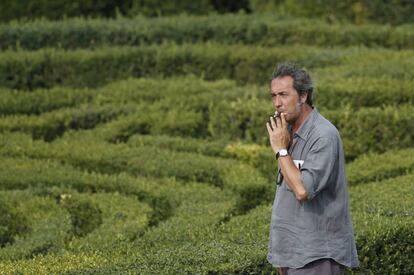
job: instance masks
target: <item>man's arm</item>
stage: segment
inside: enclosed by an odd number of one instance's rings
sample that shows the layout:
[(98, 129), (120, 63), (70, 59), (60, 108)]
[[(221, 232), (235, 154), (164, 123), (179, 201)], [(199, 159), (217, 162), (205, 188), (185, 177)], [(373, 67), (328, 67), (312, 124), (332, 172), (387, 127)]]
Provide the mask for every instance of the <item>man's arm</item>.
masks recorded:
[[(279, 167), (288, 184), (290, 188), (294, 193), (296, 197), (299, 201), (307, 200), (307, 193), (301, 179), (301, 172), (295, 165), (290, 155), (286, 155), (288, 156), (279, 157)], [(271, 146), (275, 154), (282, 149), (287, 149), (291, 139), (290, 134), (287, 128), (288, 123), (286, 121), (284, 114), (282, 113), (280, 118), (276, 118), (276, 122), (272, 117), (270, 120), (270, 125), (268, 122), (266, 125), (269, 135)]]
[(303, 201), (307, 199), (307, 193), (301, 179), (301, 172), (295, 165), (290, 155), (288, 155), (283, 157), (279, 157), (278, 163), (282, 173), (287, 183), (290, 188), (294, 193), (298, 201)]

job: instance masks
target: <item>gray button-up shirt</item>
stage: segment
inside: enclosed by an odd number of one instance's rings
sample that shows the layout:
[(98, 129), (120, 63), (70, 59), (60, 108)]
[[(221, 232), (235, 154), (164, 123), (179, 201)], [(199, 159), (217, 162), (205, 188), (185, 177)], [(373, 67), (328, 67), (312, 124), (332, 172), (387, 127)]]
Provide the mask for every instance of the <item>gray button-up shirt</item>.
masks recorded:
[(355, 267), (359, 265), (348, 205), (348, 196), (345, 172), (345, 163), (342, 142), (338, 130), (314, 108), (299, 129), (294, 135), (292, 143), (288, 151), (290, 155), (300, 169), (302, 182), (308, 195), (308, 199), (302, 202), (298, 201), (286, 182), (279, 170), (278, 177), (278, 186), (272, 210), (268, 260), (274, 267), (284, 267), (299, 268), (315, 260), (323, 258), (331, 258), (343, 265), (350, 267)]

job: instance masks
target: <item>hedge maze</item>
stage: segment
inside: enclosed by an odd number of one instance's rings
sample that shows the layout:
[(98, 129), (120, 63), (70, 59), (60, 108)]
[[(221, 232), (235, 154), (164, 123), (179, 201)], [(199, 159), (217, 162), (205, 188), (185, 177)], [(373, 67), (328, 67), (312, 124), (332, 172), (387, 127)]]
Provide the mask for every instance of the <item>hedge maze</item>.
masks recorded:
[(71, 19), (60, 21), (12, 22), (0, 26), (0, 274), (277, 274), (266, 260), (271, 207), (274, 197), (277, 166), (268, 143), (265, 123), (272, 111), (268, 83), (272, 70), (278, 62), (289, 60), (308, 67), (317, 83), (315, 102), (317, 109), (337, 126), (344, 141), (351, 211), (361, 267), (346, 274), (413, 274), (414, 236), (414, 77), (414, 35), (412, 26), (329, 24), (317, 19), (274, 19), (270, 16), (240, 15), (177, 16), (165, 18)]

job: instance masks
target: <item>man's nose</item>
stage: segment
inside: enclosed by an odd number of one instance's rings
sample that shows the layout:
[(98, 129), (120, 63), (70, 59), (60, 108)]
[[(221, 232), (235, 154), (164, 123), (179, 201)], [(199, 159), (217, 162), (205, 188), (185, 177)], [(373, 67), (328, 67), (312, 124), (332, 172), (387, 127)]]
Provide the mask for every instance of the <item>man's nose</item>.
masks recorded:
[(275, 98), (275, 102), (274, 100), (275, 107), (277, 107), (281, 106), (281, 103), (280, 96), (276, 95)]

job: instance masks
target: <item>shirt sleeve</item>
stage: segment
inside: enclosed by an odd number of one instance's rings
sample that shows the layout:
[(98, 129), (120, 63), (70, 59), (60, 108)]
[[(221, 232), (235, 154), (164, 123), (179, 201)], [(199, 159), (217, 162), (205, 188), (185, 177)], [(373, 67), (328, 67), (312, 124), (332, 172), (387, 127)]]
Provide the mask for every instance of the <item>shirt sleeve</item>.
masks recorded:
[(337, 160), (338, 155), (337, 148), (335, 140), (328, 138), (324, 137), (320, 138), (313, 144), (308, 153), (301, 168), (301, 179), (305, 189), (308, 195), (307, 197), (310, 201), (329, 184), (330, 178), (332, 178), (333, 169)]

